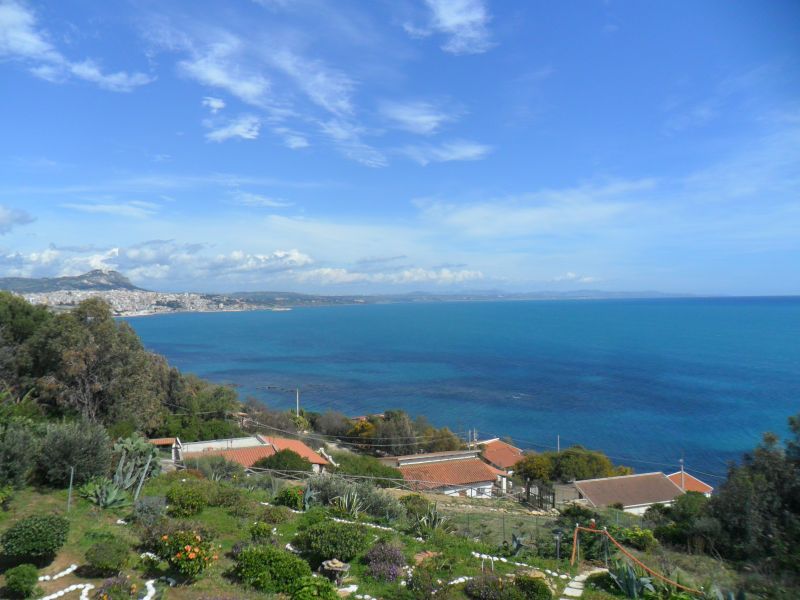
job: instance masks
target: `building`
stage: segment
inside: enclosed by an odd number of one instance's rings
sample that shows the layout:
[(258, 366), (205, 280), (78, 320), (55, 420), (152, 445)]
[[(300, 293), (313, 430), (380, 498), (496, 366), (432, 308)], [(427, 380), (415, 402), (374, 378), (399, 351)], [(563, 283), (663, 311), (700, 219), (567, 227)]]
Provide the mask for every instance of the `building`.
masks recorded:
[(268, 436), (256, 435), (246, 437), (183, 443), (176, 439), (173, 453), (176, 461), (205, 456), (220, 456), (249, 468), (260, 459), (269, 457), (282, 450), (290, 450), (307, 459), (312, 465), (314, 472), (322, 472), (330, 463), (320, 450), (316, 452), (299, 440)]
[(667, 475), (669, 479), (685, 492), (696, 492), (701, 493), (708, 497), (712, 495), (714, 488), (706, 483), (695, 477), (683, 470)]
[(573, 484), (578, 493), (578, 497), (594, 508), (601, 508), (621, 504), (624, 510), (631, 513), (641, 515), (651, 506), (655, 504), (671, 505), (679, 495), (685, 494), (683, 490), (662, 472), (640, 474), (576, 481)]
[(483, 497), (492, 497), (495, 485), (505, 488), (506, 473), (484, 462), (480, 457), (480, 450), (476, 450), (440, 452), (393, 457), (381, 459), (383, 463), (396, 468), (402, 473), (404, 479), (416, 491), (432, 491), (452, 496)]
[(515, 464), (524, 458), (524, 453), (521, 449), (514, 446), (497, 438), (487, 440), (478, 442), (478, 446), (481, 450), (481, 458), (490, 465), (505, 472), (509, 475), (513, 475), (513, 468)]

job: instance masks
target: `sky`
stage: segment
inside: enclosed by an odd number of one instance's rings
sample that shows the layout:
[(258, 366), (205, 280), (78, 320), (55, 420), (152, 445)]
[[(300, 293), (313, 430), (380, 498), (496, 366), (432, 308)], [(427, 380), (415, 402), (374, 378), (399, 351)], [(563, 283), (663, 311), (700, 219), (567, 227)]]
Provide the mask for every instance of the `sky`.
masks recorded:
[(800, 294), (800, 3), (793, 0), (618, 1), (408, 0), (51, 1), (0, 0), (0, 275), (36, 277), (78, 274), (93, 269), (116, 269), (149, 289), (186, 291), (290, 290), (323, 293), (449, 292), (487, 290), (526, 291), (595, 289), (733, 295)]

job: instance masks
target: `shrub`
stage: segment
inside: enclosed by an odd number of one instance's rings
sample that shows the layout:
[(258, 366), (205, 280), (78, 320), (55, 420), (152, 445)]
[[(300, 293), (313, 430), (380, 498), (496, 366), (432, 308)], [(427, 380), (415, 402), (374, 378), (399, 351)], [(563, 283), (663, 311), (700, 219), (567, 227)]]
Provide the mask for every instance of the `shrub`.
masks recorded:
[(389, 522), (396, 522), (405, 518), (406, 510), (399, 500), (382, 490), (375, 487), (368, 482), (352, 483), (340, 477), (332, 476), (319, 476), (308, 479), (307, 490), (312, 491), (316, 494), (319, 502), (324, 505), (333, 503), (336, 498), (344, 497), (355, 492), (361, 502), (362, 510), (372, 517)]
[(136, 584), (132, 582), (129, 576), (118, 576), (105, 580), (92, 597), (96, 600), (134, 600), (138, 598), (138, 589)]
[(477, 600), (522, 600), (524, 597), (521, 591), (516, 588), (513, 583), (509, 582), (491, 574), (484, 574), (469, 581), (465, 588), (465, 592), (468, 597)]
[(268, 457), (262, 458), (257, 461), (252, 466), (256, 468), (269, 469), (284, 471), (297, 471), (310, 472), (313, 468), (311, 462), (297, 453), (289, 449), (283, 449)]
[(202, 511), (208, 504), (209, 498), (208, 487), (204, 481), (189, 480), (173, 484), (167, 491), (166, 496), (171, 514), (178, 516), (189, 516), (194, 515)]
[(525, 600), (552, 600), (553, 596), (552, 592), (545, 580), (540, 577), (533, 577), (525, 575), (517, 575), (514, 581), (514, 586), (522, 595)]
[(260, 520), (272, 524), (280, 524), (291, 520), (294, 518), (294, 514), (286, 506), (282, 506), (268, 506), (262, 511)]
[(401, 472), (397, 469), (384, 464), (374, 457), (366, 455), (357, 454), (350, 452), (336, 452), (333, 457), (338, 466), (335, 471), (345, 474), (372, 477), (372, 484), (382, 487), (386, 487), (403, 479)]
[(291, 596), (291, 600), (338, 600), (339, 596), (335, 587), (329, 580), (321, 577), (306, 576), (296, 582)]
[(612, 535), (619, 541), (627, 544), (637, 549), (644, 551), (649, 551), (658, 546), (658, 541), (655, 537), (653, 531), (649, 529), (643, 529), (637, 526), (630, 528), (613, 528)]
[(425, 566), (418, 566), (412, 573), (407, 585), (407, 587), (415, 600), (427, 600), (433, 597), (439, 586), (437, 580), (437, 576), (434, 570)]
[(304, 505), (304, 496), (305, 490), (301, 487), (293, 486), (289, 486), (282, 489), (275, 497), (275, 502), (279, 505), (285, 506), (298, 511), (303, 509)]
[(400, 498), (400, 503), (404, 506), (409, 517), (413, 520), (417, 520), (427, 514), (431, 508), (432, 503), (420, 494), (410, 494)]
[(217, 484), (207, 487), (209, 496), (208, 501), (209, 506), (217, 506), (232, 509), (237, 509), (245, 503), (245, 497), (242, 490), (227, 484)]
[(69, 529), (69, 523), (66, 518), (54, 515), (25, 517), (5, 531), (0, 539), (5, 554), (16, 559), (31, 559), (35, 562), (51, 559), (65, 543)]
[(134, 521), (145, 527), (154, 525), (162, 521), (166, 514), (166, 499), (161, 496), (147, 496), (141, 498), (135, 502), (133, 512)]
[(6, 589), (13, 597), (22, 598), (28, 598), (34, 595), (38, 581), (38, 572), (36, 566), (29, 564), (23, 564), (6, 571), (5, 576)]
[(347, 523), (329, 522), (323, 522), (311, 526), (295, 538), (295, 545), (312, 559), (313, 563), (318, 564), (325, 560), (335, 558), (346, 562), (351, 560), (366, 550), (371, 537), (362, 526)]
[(251, 540), (256, 543), (262, 543), (270, 541), (273, 537), (273, 526), (264, 522), (255, 522), (249, 529)]
[(92, 479), (79, 488), (78, 492), (81, 497), (98, 506), (104, 509), (122, 508), (129, 504), (127, 493), (112, 481), (106, 477)]
[(396, 545), (385, 542), (379, 542), (372, 547), (365, 556), (365, 561), (368, 565), (367, 572), (376, 579), (391, 582), (396, 580), (402, 572), (402, 568), (407, 564), (401, 548)]
[(0, 485), (0, 509), (6, 510), (9, 502), (13, 496), (13, 488), (9, 485)]
[(113, 538), (101, 541), (92, 545), (86, 553), (86, 560), (92, 570), (99, 574), (110, 575), (116, 575), (128, 565), (129, 561), (129, 547), (127, 543), (118, 538)]
[(7, 484), (17, 488), (23, 487), (28, 481), (35, 467), (37, 457), (39, 453), (40, 444), (38, 439), (32, 430), (21, 425), (9, 425), (4, 431), (0, 429), (0, 486)]
[(311, 569), (308, 563), (284, 550), (269, 546), (247, 547), (239, 553), (236, 558), (235, 572), (242, 582), (262, 591), (274, 593), (290, 593), (297, 581), (304, 577), (311, 577)]
[(56, 424), (49, 426), (39, 454), (39, 469), (45, 481), (52, 486), (67, 487), (70, 477), (70, 468), (74, 466), (74, 484), (79, 485), (93, 478), (106, 475), (110, 468), (111, 454), (110, 439), (105, 429), (100, 425), (87, 422), (76, 423)]
[(190, 578), (196, 578), (214, 561), (218, 560), (217, 547), (207, 538), (203, 537), (200, 532), (193, 530), (178, 530), (173, 533), (162, 535), (158, 548), (157, 554), (182, 574)]

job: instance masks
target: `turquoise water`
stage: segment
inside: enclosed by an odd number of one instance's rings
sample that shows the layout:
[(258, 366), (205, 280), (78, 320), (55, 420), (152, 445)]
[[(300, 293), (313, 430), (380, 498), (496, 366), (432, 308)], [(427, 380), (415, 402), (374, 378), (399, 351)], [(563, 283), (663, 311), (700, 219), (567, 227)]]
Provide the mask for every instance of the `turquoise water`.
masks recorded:
[(676, 469), (682, 452), (690, 469), (724, 476), (726, 463), (754, 446), (766, 429), (786, 434), (786, 417), (800, 410), (800, 298), (787, 299), (721, 299), (413, 304), (323, 307), (280, 312), (177, 314), (129, 319), (148, 348), (167, 356), (179, 368), (217, 381), (236, 384), (242, 396), (254, 395), (274, 408), (294, 407), (294, 393), (266, 389), (301, 387), (303, 407), (314, 411), (334, 409), (353, 415), (399, 407), (457, 431), (476, 428), (480, 436), (509, 435), (524, 447), (542, 448), (573, 443), (598, 448), (641, 471)]

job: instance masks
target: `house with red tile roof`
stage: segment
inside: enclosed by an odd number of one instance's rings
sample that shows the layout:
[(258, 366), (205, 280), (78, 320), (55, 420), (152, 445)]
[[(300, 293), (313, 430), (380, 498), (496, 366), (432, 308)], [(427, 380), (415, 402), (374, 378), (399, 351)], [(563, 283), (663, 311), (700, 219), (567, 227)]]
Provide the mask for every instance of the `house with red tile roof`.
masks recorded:
[(383, 463), (396, 468), (401, 472), (405, 481), (416, 491), (427, 491), (471, 497), (492, 497), (496, 485), (502, 485), (507, 476), (505, 472), (486, 463), (480, 457), (480, 450), (476, 450), (440, 452), (381, 458)]
[(621, 504), (624, 511), (639, 515), (643, 514), (651, 506), (655, 504), (669, 505), (685, 492), (662, 472), (654, 472), (622, 476), (575, 481), (573, 484), (578, 493), (579, 498), (591, 507), (600, 508)]
[(524, 453), (521, 449), (514, 446), (497, 438), (487, 440), (478, 442), (478, 446), (481, 450), (481, 457), (484, 461), (498, 469), (502, 470), (511, 475), (515, 464), (524, 458)]
[(714, 488), (708, 484), (691, 475), (684, 470), (682, 470), (669, 475), (667, 477), (681, 489), (686, 492), (696, 492), (701, 493), (708, 497), (712, 495)]
[(316, 452), (299, 440), (269, 436), (256, 435), (246, 437), (183, 443), (177, 442), (177, 460), (181, 461), (190, 458), (197, 458), (203, 456), (220, 456), (249, 468), (260, 459), (269, 457), (282, 450), (291, 450), (310, 461), (315, 472), (321, 472), (331, 463), (321, 453)]

